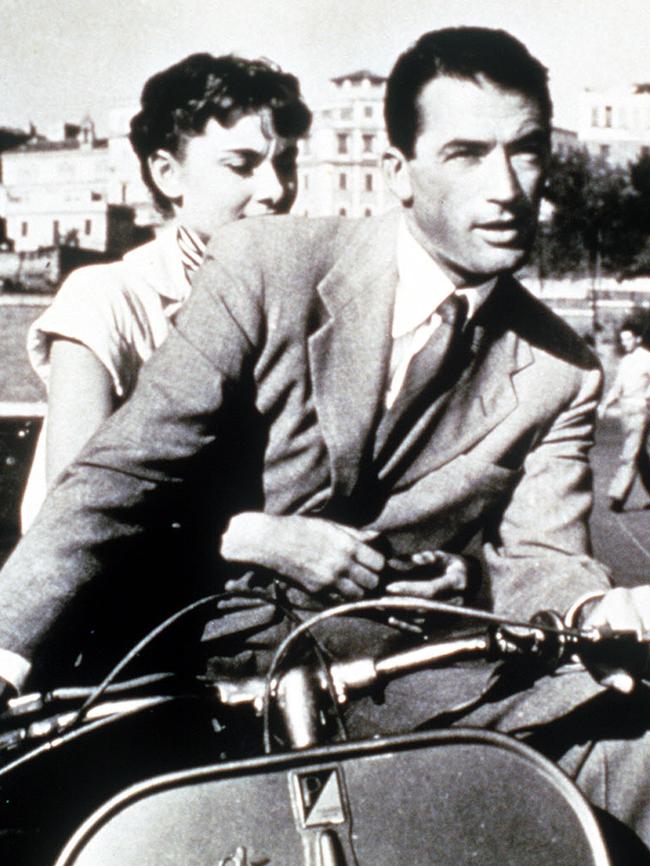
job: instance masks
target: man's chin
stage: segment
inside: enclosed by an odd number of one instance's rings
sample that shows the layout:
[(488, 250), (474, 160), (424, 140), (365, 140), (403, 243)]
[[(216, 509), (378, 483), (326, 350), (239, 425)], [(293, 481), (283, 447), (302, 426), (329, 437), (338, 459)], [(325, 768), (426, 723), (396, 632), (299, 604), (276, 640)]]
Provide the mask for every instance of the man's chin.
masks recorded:
[(530, 250), (528, 249), (500, 246), (498, 247), (492, 247), (489, 254), (484, 257), (483, 265), (480, 270), (484, 273), (488, 273), (493, 276), (503, 273), (511, 273), (521, 268), (529, 258)]

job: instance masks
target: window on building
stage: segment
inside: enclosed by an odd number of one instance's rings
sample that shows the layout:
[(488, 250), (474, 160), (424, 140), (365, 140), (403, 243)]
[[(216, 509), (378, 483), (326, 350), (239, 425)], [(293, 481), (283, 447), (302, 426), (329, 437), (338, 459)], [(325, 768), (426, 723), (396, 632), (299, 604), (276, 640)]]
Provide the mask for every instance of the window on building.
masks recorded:
[(599, 123), (599, 115), (597, 106), (593, 106), (591, 110), (591, 127), (598, 127)]
[(372, 211), (370, 208), (366, 208), (364, 212), (364, 216), (367, 217), (371, 217), (372, 215)]
[(59, 241), (60, 235), (60, 225), (59, 220), (53, 220), (53, 241), (56, 245)]
[(28, 222), (24, 221), (21, 224), (21, 236), (25, 238), (28, 234)]
[(347, 211), (345, 207), (343, 207), (339, 209), (339, 215), (342, 216), (347, 216)]
[(612, 106), (605, 106), (604, 121), (604, 126), (608, 128), (612, 128), (612, 123), (613, 113)]
[(362, 136), (363, 144), (363, 153), (372, 153), (374, 144), (374, 135), (370, 134), (365, 134)]
[(101, 192), (95, 191), (91, 191), (91, 201), (102, 201), (103, 196)]
[(337, 133), (338, 151), (339, 154), (348, 154), (348, 143), (349, 135), (345, 133)]
[(343, 107), (340, 112), (341, 119), (345, 120), (349, 120), (353, 118), (353, 107)]
[(84, 225), (84, 231), (86, 235), (90, 235), (92, 231), (92, 220), (90, 219), (86, 219)]
[(364, 117), (368, 118), (372, 118), (374, 113), (373, 110), (373, 106), (365, 106), (364, 109)]
[(339, 189), (342, 190), (346, 190), (347, 188), (347, 175), (344, 173), (340, 173), (339, 176)]
[(309, 188), (309, 175), (305, 174), (303, 177), (303, 188), (306, 190), (310, 189)]
[(366, 192), (372, 192), (373, 190), (373, 175), (371, 174), (366, 174), (365, 177), (365, 188)]

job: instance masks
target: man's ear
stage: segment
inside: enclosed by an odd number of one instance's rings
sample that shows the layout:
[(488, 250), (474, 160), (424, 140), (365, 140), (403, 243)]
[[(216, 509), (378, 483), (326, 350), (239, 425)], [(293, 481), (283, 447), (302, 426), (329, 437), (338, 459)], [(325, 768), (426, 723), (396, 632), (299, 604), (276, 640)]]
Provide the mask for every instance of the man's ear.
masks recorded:
[(382, 167), (387, 184), (390, 189), (397, 197), (404, 206), (409, 206), (412, 201), (412, 190), (408, 160), (400, 150), (391, 146), (384, 153), (382, 157)]
[(148, 157), (148, 164), (152, 179), (161, 193), (173, 202), (180, 203), (183, 193), (183, 189), (181, 177), (181, 166), (177, 158), (167, 150), (158, 149)]

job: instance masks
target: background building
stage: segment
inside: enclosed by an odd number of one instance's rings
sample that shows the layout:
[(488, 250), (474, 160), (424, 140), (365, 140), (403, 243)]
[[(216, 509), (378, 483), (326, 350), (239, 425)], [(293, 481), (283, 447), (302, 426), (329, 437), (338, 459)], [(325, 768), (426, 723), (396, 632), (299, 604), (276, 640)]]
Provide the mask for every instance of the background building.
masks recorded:
[(330, 80), (330, 100), (315, 109), (310, 137), (301, 143), (299, 162), (299, 192), (293, 213), (310, 216), (337, 215), (357, 217), (381, 213), (395, 202), (384, 183), (379, 159), (387, 143), (383, 117), (384, 78), (367, 70), (361, 70)]
[(79, 125), (65, 124), (63, 139), (56, 141), (46, 140), (37, 136), (16, 148), (2, 154), (3, 213), (6, 235), (17, 253), (65, 243), (99, 251), (106, 249), (108, 188), (110, 173), (108, 140), (96, 138), (93, 121), (86, 117)]
[(578, 108), (578, 139), (593, 155), (601, 155), (613, 164), (624, 165), (642, 155), (650, 155), (650, 83), (640, 83), (601, 89), (586, 88), (581, 96)]

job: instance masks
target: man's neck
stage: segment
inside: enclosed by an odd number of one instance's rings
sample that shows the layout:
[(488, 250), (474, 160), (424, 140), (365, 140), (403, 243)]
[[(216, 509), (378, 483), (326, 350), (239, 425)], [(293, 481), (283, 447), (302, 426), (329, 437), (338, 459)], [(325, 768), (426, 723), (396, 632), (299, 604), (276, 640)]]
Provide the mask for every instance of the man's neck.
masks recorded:
[(494, 283), (498, 277), (511, 273), (506, 271), (494, 273), (471, 273), (461, 268), (444, 254), (442, 250), (433, 243), (429, 237), (425, 235), (414, 220), (410, 218), (410, 214), (407, 210), (404, 214), (404, 222), (409, 232), (414, 239), (436, 264), (453, 285), (455, 290), (476, 289), (488, 283)]

